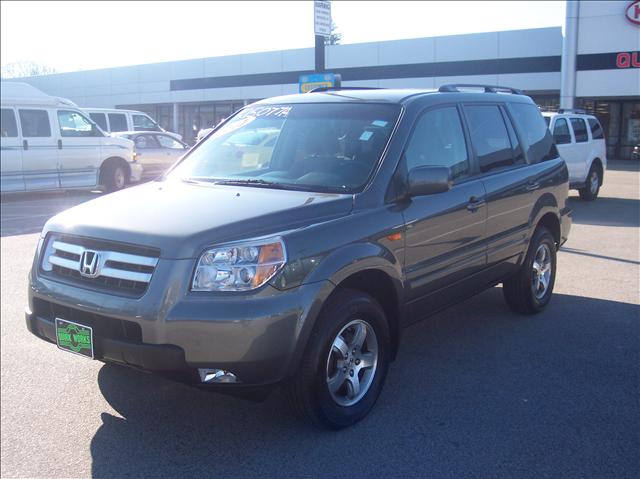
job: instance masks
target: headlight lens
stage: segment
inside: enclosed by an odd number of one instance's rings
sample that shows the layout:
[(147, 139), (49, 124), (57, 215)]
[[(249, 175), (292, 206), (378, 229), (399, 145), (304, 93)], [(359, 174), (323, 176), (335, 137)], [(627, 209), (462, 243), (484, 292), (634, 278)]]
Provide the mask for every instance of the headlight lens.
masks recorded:
[(275, 275), (286, 262), (286, 253), (284, 244), (281, 238), (272, 238), (268, 240), (224, 246), (208, 250), (199, 258), (192, 284), (192, 291), (242, 291), (255, 289), (263, 285)]

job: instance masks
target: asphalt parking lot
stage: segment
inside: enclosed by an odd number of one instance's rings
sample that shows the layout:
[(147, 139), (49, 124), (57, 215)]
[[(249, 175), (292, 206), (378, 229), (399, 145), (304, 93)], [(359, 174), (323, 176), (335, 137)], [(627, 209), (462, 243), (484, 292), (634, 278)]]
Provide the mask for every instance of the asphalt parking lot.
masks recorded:
[(584, 203), (571, 191), (574, 223), (569, 241), (560, 253), (555, 295), (547, 311), (534, 317), (519, 317), (506, 309), (499, 286), (406, 330), (399, 357), (391, 367), (384, 391), (370, 416), (351, 429), (335, 432), (316, 431), (291, 416), (282, 393), (276, 392), (261, 404), (199, 391), (152, 376), (66, 354), (30, 335), (24, 325), (23, 309), (26, 302), (26, 279), (42, 224), (54, 213), (92, 197), (96, 193), (50, 194), (3, 197), (1, 216), (1, 473), (2, 477), (170, 477), (204, 475), (211, 477), (488, 477), (638, 478), (640, 468), (640, 164), (614, 163), (596, 203)]

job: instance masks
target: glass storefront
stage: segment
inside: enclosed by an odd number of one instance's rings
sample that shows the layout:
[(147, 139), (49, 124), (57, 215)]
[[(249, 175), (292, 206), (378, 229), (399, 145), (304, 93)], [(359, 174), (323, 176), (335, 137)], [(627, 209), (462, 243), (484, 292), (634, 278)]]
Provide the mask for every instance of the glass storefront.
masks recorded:
[[(183, 140), (189, 144), (194, 144), (198, 132), (202, 129), (214, 126), (245, 105), (244, 101), (239, 100), (237, 101), (197, 103), (186, 103), (178, 105), (177, 131), (183, 136)], [(173, 104), (148, 104), (146, 105), (118, 105), (117, 108), (136, 110), (146, 113), (154, 119), (167, 131), (173, 131)], [(256, 100), (251, 100), (246, 103), (251, 103)]]
[(636, 100), (583, 99), (577, 101), (578, 107), (585, 109), (587, 113), (595, 115), (603, 125), (607, 146), (607, 159), (619, 159), (628, 160), (632, 159), (632, 152), (634, 147), (640, 144), (640, 101)]

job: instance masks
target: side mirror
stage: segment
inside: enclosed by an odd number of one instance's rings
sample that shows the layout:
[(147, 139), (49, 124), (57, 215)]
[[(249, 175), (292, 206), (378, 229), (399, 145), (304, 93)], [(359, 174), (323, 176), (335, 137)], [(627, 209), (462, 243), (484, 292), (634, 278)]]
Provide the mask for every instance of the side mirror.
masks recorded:
[(451, 173), (450, 168), (443, 166), (420, 166), (412, 169), (408, 175), (408, 194), (410, 197), (421, 196), (445, 192), (451, 189), (452, 185)]

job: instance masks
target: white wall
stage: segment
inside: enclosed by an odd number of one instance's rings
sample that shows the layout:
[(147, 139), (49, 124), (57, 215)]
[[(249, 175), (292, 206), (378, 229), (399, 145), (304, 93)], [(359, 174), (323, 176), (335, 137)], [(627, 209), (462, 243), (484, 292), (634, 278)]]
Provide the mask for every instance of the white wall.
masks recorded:
[[(170, 91), (169, 80), (277, 72), (314, 70), (314, 49), (302, 49), (198, 59), (97, 70), (57, 74), (23, 79), (49, 94), (68, 98), (84, 107), (111, 107), (121, 105), (254, 99), (297, 92), (297, 84)], [(345, 67), (441, 62), (560, 55), (562, 42), (561, 27), (473, 34), (332, 46), (326, 47), (326, 66), (328, 70)], [(435, 88), (444, 83), (478, 82), (504, 85), (539, 91), (559, 89), (559, 73), (546, 73), (399, 79), (350, 82), (344, 84), (404, 88)]]

